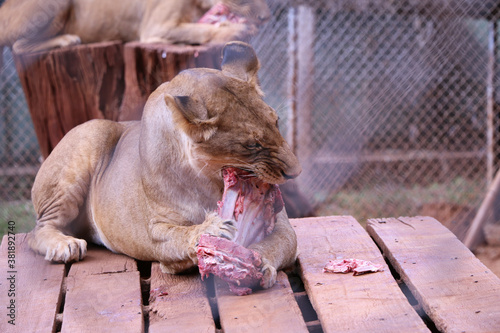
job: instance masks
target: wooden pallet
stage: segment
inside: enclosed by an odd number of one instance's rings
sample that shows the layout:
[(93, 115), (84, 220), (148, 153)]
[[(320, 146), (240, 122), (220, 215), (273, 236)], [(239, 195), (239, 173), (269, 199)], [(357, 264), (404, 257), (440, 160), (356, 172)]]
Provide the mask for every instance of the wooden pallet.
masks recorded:
[[(425, 217), (378, 219), (369, 220), (367, 231), (349, 215), (291, 220), (298, 236), (300, 254), (295, 269), (287, 273), (280, 272), (275, 286), (267, 290), (259, 290), (248, 296), (233, 296), (224, 282), (213, 278), (203, 281), (197, 273), (178, 275), (162, 274), (157, 263), (138, 262), (126, 256), (112, 253), (103, 248), (91, 247), (84, 261), (70, 265), (51, 264), (29, 250), (24, 233), (15, 235), (15, 251), (7, 235), (3, 238), (0, 255), (0, 332), (297, 332), (427, 332), (431, 331), (454, 332), (494, 332), (500, 329), (500, 279), (488, 269), (449, 231), (434, 219)], [(322, 269), (328, 260), (336, 258), (358, 258), (384, 265), (384, 272), (362, 275), (322, 273)], [(15, 312), (11, 320), (9, 306), (13, 301)], [(9, 267), (9, 249), (15, 262)], [(16, 325), (8, 324), (13, 319)]]

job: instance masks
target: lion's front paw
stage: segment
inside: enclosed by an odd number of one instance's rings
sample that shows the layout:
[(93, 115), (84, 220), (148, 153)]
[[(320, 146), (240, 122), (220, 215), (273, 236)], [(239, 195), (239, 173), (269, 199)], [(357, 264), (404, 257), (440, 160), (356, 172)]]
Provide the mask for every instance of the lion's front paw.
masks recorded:
[(232, 40), (243, 40), (256, 34), (258, 30), (255, 26), (250, 24), (236, 23), (230, 23), (219, 26), (219, 28), (213, 36), (210, 42), (215, 43), (225, 43)]
[(62, 262), (66, 263), (69, 262), (82, 260), (85, 256), (87, 251), (87, 241), (68, 236), (66, 236), (58, 240), (52, 242), (47, 247), (45, 258), (47, 260), (55, 262)]
[(260, 283), (261, 287), (267, 289), (271, 287), (275, 284), (277, 277), (277, 272), (276, 268), (271, 265), (268, 261), (267, 259), (263, 258), (262, 261), (263, 261), (263, 265), (261, 269), (263, 276)]
[(234, 238), (236, 232), (235, 221), (231, 220), (224, 220), (219, 217), (215, 212), (207, 214), (207, 215), (205, 220), (201, 226), (202, 232), (199, 234), (209, 234), (214, 236), (221, 237), (231, 240)]

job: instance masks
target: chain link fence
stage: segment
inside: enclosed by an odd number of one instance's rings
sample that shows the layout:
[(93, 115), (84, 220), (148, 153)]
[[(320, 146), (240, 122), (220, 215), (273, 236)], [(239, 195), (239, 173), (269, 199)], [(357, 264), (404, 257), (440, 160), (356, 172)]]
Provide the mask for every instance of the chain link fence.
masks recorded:
[(303, 163), (304, 171), (297, 181), (301, 189), (316, 207), (318, 214), (350, 214), (361, 220), (369, 217), (432, 214), (442, 219), (473, 218), (474, 211), (479, 205), (498, 165), (498, 112), (496, 95), (498, 91), (498, 1), (446, 0), (436, 1), (297, 1), (293, 3), (275, 0), (270, 3), (275, 17), (253, 41), (263, 64), (261, 75), (268, 102), (281, 114), (283, 129)]
[[(28, 231), (34, 224), (35, 216), (30, 200), (30, 192), (35, 176), (40, 164), (40, 154), (37, 140), (23, 91), (15, 68), (10, 50), (5, 48), (3, 53), (4, 65), (0, 72), (0, 220), (5, 222), (11, 220), (15, 221), (19, 231)], [(6, 222), (2, 223), (2, 227), (7, 226)]]
[[(454, 219), (459, 212), (468, 219), (479, 205), (498, 165), (499, 121), (497, 104), (499, 51), (497, 19), (500, 2), (495, 0), (391, 1), (387, 0), (319, 1), (299, 1), (269, 0), (274, 16), (251, 41), (261, 60), (260, 78), (267, 102), (279, 112), (282, 131), (298, 155), (305, 170), (296, 182), (304, 194), (316, 208), (317, 214), (349, 214), (361, 221), (369, 217), (427, 214), (439, 215), (446, 209)], [(29, 115), (9, 52), (5, 50), (6, 63), (1, 73), (0, 90), (0, 144), (1, 168), (0, 175), (2, 204), (27, 200), (34, 173), (39, 164), (39, 154)], [(12, 211), (0, 207), (0, 220), (12, 219)]]

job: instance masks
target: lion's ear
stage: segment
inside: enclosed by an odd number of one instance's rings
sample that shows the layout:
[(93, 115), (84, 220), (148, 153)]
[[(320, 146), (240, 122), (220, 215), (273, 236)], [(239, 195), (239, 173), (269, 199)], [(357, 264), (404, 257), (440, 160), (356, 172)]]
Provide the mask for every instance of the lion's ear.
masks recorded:
[(217, 121), (217, 117), (208, 118), (208, 113), (203, 103), (188, 96), (172, 96), (168, 94), (165, 94), (165, 101), (167, 106), (172, 112), (174, 122), (178, 128), (179, 128), (183, 131), (196, 142), (202, 142), (211, 138), (217, 130), (216, 121)]
[(257, 73), (260, 67), (260, 65), (256, 54), (253, 48), (248, 44), (236, 41), (234, 42), (230, 42), (225, 45), (223, 51), (223, 58), (221, 66), (223, 72), (229, 75), (258, 86), (258, 78)]

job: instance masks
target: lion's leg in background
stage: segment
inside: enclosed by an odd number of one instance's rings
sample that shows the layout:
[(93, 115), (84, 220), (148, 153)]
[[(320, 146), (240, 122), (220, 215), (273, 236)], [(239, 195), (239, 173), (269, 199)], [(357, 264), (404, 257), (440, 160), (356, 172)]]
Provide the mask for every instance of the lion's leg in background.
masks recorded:
[(61, 35), (45, 40), (40, 41), (36, 41), (28, 39), (21, 39), (17, 41), (13, 44), (13, 51), (20, 54), (23, 53), (44, 51), (67, 46), (77, 45), (81, 43), (80, 37), (76, 35), (67, 34)]
[(14, 52), (19, 53), (40, 51), (67, 45), (73, 45), (75, 37), (66, 37), (52, 41), (49, 41), (62, 32), (66, 24), (68, 18), (68, 14), (73, 2), (72, 0), (47, 0), (43, 1), (35, 0), (7, 0), (0, 8), (0, 45), (12, 45)]
[(154, 26), (149, 26), (147, 30), (142, 32), (140, 38), (141, 42), (150, 43), (156, 43), (161, 42), (172, 43), (200, 44), (213, 43), (224, 43), (233, 40), (240, 40), (254, 33), (253, 27), (244, 24), (230, 23), (218, 26), (210, 24), (194, 23), (183, 23), (177, 26), (167, 26), (159, 24)]

